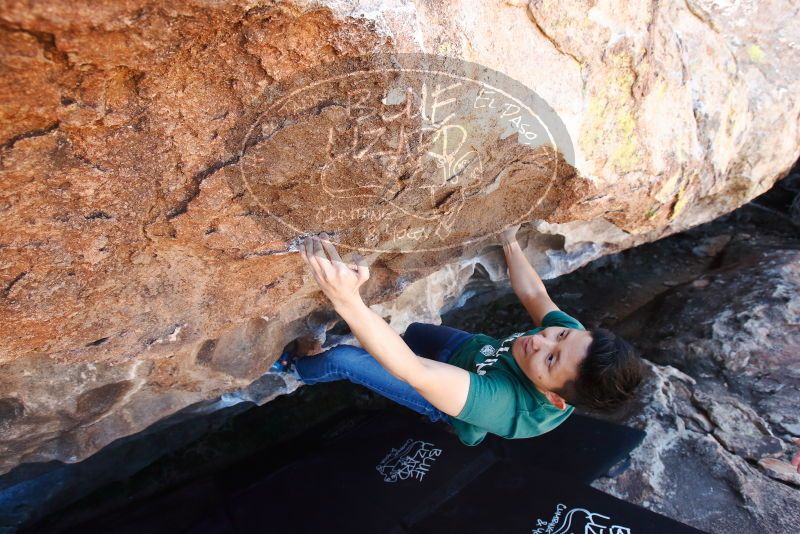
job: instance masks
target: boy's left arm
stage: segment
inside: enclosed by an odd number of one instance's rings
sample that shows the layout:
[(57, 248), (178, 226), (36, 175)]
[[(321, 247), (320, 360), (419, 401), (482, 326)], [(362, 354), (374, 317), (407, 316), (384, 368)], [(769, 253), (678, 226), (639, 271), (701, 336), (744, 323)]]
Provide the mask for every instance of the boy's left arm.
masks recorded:
[(327, 239), (325, 233), (322, 240), (314, 236), (305, 239), (299, 248), (302, 257), (308, 263), (317, 282), (333, 304), (337, 312), (348, 324), (352, 332), (364, 348), (393, 376), (408, 383), (433, 405), (449, 415), (457, 415), (464, 407), (469, 389), (469, 372), (453, 365), (420, 357), (413, 352), (399, 335), (376, 313), (367, 306), (360, 297), (359, 288), (370, 277), (365, 259), (359, 256), (354, 268), (343, 263), (334, 246)]
[(530, 315), (535, 325), (540, 326), (544, 318), (548, 313), (559, 309), (549, 296), (543, 282), (524, 254), (515, 237), (520, 225), (515, 225), (505, 230), (499, 234), (508, 268), (509, 276), (512, 288), (519, 299)]

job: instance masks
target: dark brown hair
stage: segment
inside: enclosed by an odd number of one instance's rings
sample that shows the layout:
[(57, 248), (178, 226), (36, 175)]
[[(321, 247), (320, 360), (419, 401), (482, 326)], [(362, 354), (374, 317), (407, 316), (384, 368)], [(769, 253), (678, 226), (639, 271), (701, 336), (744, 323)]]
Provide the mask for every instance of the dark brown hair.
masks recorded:
[(586, 356), (579, 366), (577, 379), (567, 384), (559, 393), (570, 405), (601, 411), (614, 411), (632, 397), (644, 374), (644, 367), (640, 356), (631, 344), (607, 329), (601, 328), (589, 329), (592, 339)]

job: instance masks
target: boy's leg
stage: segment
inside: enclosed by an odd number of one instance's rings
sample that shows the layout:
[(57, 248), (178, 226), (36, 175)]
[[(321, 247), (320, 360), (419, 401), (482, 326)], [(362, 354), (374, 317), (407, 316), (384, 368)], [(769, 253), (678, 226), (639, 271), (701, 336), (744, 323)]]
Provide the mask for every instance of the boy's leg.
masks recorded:
[(448, 421), (448, 416), (431, 404), (407, 383), (391, 375), (378, 361), (362, 348), (346, 344), (342, 344), (331, 348), (320, 354), (298, 358), (295, 362), (296, 370), (304, 383), (309, 384), (346, 379), (366, 387), (390, 399), (430, 418), (434, 422), (439, 420)]
[(475, 335), (464, 331), (443, 325), (414, 322), (410, 324), (401, 336), (407, 344), (416, 354), (443, 362), (447, 362), (455, 351), (464, 343)]

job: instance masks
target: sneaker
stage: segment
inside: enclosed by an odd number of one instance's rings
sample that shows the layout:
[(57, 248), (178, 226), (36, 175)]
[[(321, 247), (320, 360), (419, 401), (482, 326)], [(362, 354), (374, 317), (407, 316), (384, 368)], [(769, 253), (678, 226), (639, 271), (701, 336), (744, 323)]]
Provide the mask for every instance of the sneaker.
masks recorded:
[(294, 367), (295, 355), (292, 353), (287, 351), (282, 353), (280, 357), (274, 363), (269, 370), (272, 372), (276, 372), (283, 373), (292, 372), (297, 373), (294, 371)]

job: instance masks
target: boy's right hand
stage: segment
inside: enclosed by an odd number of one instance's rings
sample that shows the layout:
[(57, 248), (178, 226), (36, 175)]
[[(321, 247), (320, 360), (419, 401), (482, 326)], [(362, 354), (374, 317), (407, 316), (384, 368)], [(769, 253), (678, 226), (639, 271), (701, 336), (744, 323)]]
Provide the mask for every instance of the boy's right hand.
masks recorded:
[(308, 264), (317, 283), (323, 292), (336, 307), (354, 302), (363, 304), (358, 290), (370, 277), (368, 265), (365, 258), (359, 255), (353, 254), (354, 264), (345, 264), (342, 260), (333, 244), (329, 240), (328, 235), (323, 232), (318, 236), (314, 235), (305, 237), (298, 247), (301, 257)]
[(502, 245), (513, 244), (516, 240), (516, 234), (522, 224), (517, 224), (506, 229), (499, 233), (499, 239)]

